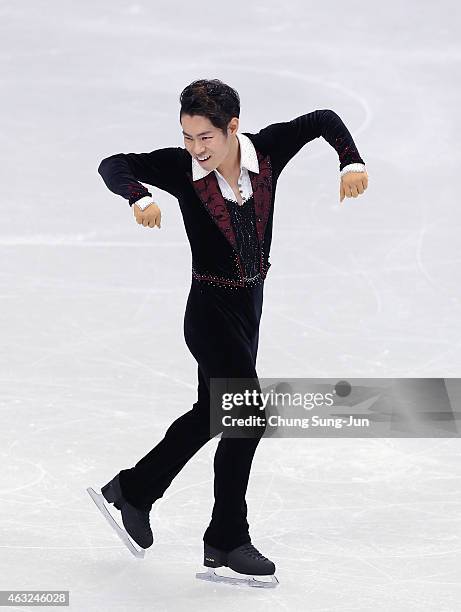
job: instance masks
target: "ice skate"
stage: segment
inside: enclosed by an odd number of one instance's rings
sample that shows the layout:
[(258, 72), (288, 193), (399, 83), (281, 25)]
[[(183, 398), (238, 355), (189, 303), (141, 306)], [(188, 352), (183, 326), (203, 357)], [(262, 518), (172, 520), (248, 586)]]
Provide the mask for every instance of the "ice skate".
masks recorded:
[[(149, 510), (138, 509), (126, 501), (121, 492), (119, 480), (118, 474), (116, 477), (103, 487), (100, 494), (88, 486), (87, 491), (103, 515), (122, 541), (134, 556), (142, 559), (145, 555), (145, 549), (152, 545), (153, 541), (153, 536), (149, 521)], [(112, 503), (121, 513), (122, 522), (124, 527), (123, 529), (110, 511), (109, 506), (107, 502)]]
[[(274, 588), (279, 584), (278, 580), (274, 574), (275, 570), (275, 564), (265, 557), (250, 543), (246, 543), (236, 548), (229, 552), (224, 552), (205, 544), (204, 547), (204, 565), (208, 570), (205, 572), (196, 573), (196, 578), (214, 582), (221, 582), (236, 585), (265, 588)], [(227, 567), (236, 572), (245, 576), (239, 577), (227, 576), (216, 573), (215, 569), (223, 566)]]

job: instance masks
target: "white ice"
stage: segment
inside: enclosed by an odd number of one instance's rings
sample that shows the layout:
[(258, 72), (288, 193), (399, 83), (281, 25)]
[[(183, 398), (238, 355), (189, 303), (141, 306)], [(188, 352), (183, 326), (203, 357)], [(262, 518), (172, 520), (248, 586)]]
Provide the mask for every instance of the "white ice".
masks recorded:
[(461, 456), (459, 438), (267, 439), (256, 452), (247, 498), (253, 543), (276, 563), (280, 587), (264, 592), (195, 580), (202, 562), (202, 536), (212, 508), (212, 458), (218, 440), (211, 441), (187, 465), (151, 512), (156, 541), (143, 560), (133, 558), (103, 520), (84, 489), (103, 485), (119, 470), (133, 465), (160, 440), (169, 424), (196, 401), (196, 365), (184, 342), (182, 325), (190, 278), (190, 252), (176, 199), (155, 188), (153, 194), (162, 211), (162, 229), (139, 227), (126, 201), (107, 190), (96, 170), (102, 158), (117, 152), (141, 152), (167, 146), (184, 146), (179, 123), (179, 92), (195, 78), (219, 78), (236, 88), (242, 100), (240, 131), (255, 132), (272, 122), (288, 120), (316, 109), (333, 108), (349, 128), (369, 171), (369, 186), (364, 195), (339, 202), (339, 162), (335, 151), (321, 137), (305, 146), (287, 166), (278, 183), (270, 270), (266, 282), (258, 361), (260, 377), (459, 377), (461, 366), (459, 169), (460, 165), (459, 6), (454, 2), (309, 2), (272, 0), (228, 3), (27, 0), (0, 4), (1, 213), (0, 246), (1, 337), (0, 372), (0, 589), (70, 590), (70, 609), (80, 612), (221, 610), (398, 611), (459, 611), (460, 569)]

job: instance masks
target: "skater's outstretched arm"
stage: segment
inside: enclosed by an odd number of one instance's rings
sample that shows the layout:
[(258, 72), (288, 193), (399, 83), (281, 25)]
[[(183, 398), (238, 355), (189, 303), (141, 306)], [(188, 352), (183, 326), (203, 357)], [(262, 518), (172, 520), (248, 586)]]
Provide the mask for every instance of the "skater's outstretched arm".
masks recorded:
[[(291, 121), (275, 123), (263, 128), (259, 133), (255, 134), (253, 139), (256, 147), (270, 155), (272, 164), (278, 175), (285, 166), (304, 145), (316, 138), (321, 136), (338, 152), (340, 172), (353, 163), (364, 165), (353, 139), (349, 131), (341, 119), (333, 110), (327, 109), (313, 111), (295, 118)], [(345, 195), (355, 197), (366, 189), (368, 180), (365, 168), (360, 166), (352, 166), (351, 168), (354, 172), (343, 173), (341, 184), (340, 196), (342, 201)]]
[(130, 206), (135, 202), (146, 196), (153, 196), (141, 182), (154, 186), (176, 196), (176, 188), (179, 166), (178, 162), (182, 149), (178, 147), (167, 147), (147, 153), (119, 153), (103, 159), (98, 167), (98, 171), (109, 189), (127, 200)]

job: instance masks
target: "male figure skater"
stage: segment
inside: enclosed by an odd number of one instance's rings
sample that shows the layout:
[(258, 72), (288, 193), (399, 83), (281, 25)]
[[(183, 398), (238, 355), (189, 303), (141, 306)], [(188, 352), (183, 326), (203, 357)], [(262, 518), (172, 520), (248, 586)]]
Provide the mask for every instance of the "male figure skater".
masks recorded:
[[(145, 227), (161, 228), (161, 211), (143, 182), (173, 194), (179, 204), (192, 254), (191, 284), (184, 319), (184, 333), (186, 344), (197, 362), (198, 386), (197, 399), (192, 408), (173, 422), (160, 442), (131, 468), (123, 469), (98, 492), (87, 490), (133, 553), (141, 556), (144, 552), (134, 546), (133, 541), (144, 550), (154, 543), (148, 513), (190, 458), (215, 434), (210, 425), (210, 382), (211, 378), (251, 379), (259, 391), (256, 363), (264, 283), (268, 271), (276, 185), (283, 168), (306, 143), (321, 136), (337, 151), (340, 164), (340, 202), (346, 197), (356, 197), (367, 189), (368, 178), (363, 161), (348, 130), (338, 115), (333, 110), (316, 110), (286, 122), (274, 123), (255, 133), (239, 133), (240, 99), (236, 91), (218, 79), (191, 82), (180, 95), (180, 119), (185, 147), (168, 147), (145, 153), (119, 153), (102, 160), (98, 170), (108, 188), (128, 201), (137, 223)], [(204, 534), (204, 565), (210, 570), (196, 576), (212, 580), (223, 580), (214, 570), (225, 565), (244, 576), (230, 581), (243, 581), (253, 586), (276, 586), (275, 564), (260, 553), (251, 542), (245, 496), (254, 453), (264, 431), (263, 427), (251, 436), (231, 437), (223, 433), (214, 458), (214, 505), (211, 520)], [(112, 503), (120, 512), (126, 533), (113, 520), (104, 502)]]

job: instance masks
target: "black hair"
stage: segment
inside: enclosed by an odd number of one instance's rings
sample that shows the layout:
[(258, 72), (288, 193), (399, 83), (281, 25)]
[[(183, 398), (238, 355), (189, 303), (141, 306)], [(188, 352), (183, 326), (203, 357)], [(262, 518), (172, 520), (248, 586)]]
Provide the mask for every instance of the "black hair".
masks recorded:
[(228, 124), (233, 117), (239, 118), (240, 112), (240, 99), (236, 90), (218, 79), (200, 79), (192, 82), (181, 92), (180, 97), (181, 108), (179, 117), (181, 121), (182, 114), (187, 114), (192, 116), (197, 115), (207, 117), (214, 127), (219, 128), (226, 137)]

